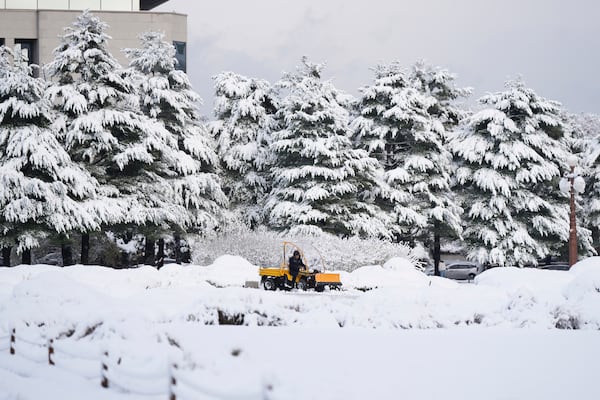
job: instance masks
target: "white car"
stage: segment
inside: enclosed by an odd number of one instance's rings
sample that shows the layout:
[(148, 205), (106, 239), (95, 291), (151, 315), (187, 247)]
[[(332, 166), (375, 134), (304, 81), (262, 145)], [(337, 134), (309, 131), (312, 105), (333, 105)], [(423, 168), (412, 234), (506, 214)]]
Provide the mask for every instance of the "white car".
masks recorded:
[(440, 271), (442, 276), (450, 279), (463, 280), (473, 280), (478, 274), (482, 272), (482, 268), (477, 264), (472, 262), (466, 261), (457, 261), (447, 266), (447, 267), (444, 271)]

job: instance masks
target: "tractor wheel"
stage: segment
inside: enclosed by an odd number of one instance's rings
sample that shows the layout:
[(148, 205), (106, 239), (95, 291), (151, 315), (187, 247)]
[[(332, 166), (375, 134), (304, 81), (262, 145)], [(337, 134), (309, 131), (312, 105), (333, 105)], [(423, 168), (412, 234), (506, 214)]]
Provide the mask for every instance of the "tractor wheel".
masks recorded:
[(301, 279), (297, 284), (298, 291), (299, 290), (306, 291), (308, 286), (307, 285), (307, 281), (305, 279)]
[(320, 284), (315, 286), (315, 291), (318, 292), (323, 292), (325, 288), (325, 286)]
[(263, 287), (265, 290), (269, 290), (272, 291), (276, 290), (276, 284), (274, 279), (269, 277), (263, 280)]

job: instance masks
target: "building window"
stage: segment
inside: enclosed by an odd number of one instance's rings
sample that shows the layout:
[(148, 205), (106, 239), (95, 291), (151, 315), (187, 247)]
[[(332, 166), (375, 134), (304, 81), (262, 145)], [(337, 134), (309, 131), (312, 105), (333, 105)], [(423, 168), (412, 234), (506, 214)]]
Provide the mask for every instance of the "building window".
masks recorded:
[(186, 48), (186, 42), (184, 42), (174, 41), (173, 43), (175, 47), (176, 51), (176, 53), (175, 57), (178, 62), (176, 69), (181, 70), (185, 72), (187, 72), (186, 60), (187, 59)]
[(5, 44), (5, 40), (4, 38), (0, 38), (0, 46), (4, 46)]
[(26, 52), (28, 59), (29, 64), (38, 64), (37, 55), (37, 40), (33, 39), (15, 39), (15, 45), (19, 44), (22, 50)]

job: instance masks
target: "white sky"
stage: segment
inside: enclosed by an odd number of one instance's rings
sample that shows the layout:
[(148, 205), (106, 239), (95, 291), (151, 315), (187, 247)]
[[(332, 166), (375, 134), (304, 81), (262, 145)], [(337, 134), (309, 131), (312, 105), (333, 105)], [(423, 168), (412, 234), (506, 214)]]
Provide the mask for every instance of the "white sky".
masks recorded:
[(571, 111), (600, 113), (600, 22), (600, 0), (437, 0), (223, 0), (211, 1), (171, 0), (158, 10), (188, 13), (188, 72), (196, 89), (205, 100), (204, 114), (212, 114), (213, 85), (211, 77), (225, 69), (274, 82), (279, 79), (283, 71), (292, 71), (304, 54), (314, 61), (327, 63), (325, 76), (333, 78), (337, 87), (356, 96), (359, 87), (369, 84), (373, 78), (369, 68), (378, 63), (397, 60), (408, 66), (418, 59), (424, 58), (429, 62), (449, 69), (459, 76), (459, 84), (475, 88), (473, 100), (487, 92), (501, 90), (506, 79), (522, 74), (526, 82), (544, 97), (560, 101)]

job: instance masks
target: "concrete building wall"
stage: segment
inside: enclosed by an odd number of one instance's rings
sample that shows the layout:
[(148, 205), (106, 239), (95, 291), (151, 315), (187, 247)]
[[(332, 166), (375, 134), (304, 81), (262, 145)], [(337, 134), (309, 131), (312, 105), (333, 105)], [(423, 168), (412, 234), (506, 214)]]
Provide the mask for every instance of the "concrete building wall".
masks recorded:
[(0, 0), (0, 9), (26, 9), (49, 10), (83, 10), (87, 9), (99, 11), (140, 11), (140, 0)]
[[(31, 39), (36, 40), (36, 48), (33, 62), (43, 65), (49, 62), (52, 58), (52, 52), (59, 44), (59, 38), (63, 33), (65, 27), (70, 26), (81, 11), (55, 10), (0, 10), (0, 38), (4, 38), (6, 46), (13, 46), (18, 39)], [(139, 47), (138, 35), (151, 30), (165, 32), (165, 40), (172, 42), (174, 41), (187, 42), (187, 16), (182, 14), (150, 12), (146, 11), (140, 12), (97, 11), (93, 13), (109, 25), (108, 34), (113, 38), (109, 42), (109, 51), (123, 66), (128, 64), (126, 57), (122, 54), (121, 49), (126, 48)]]

